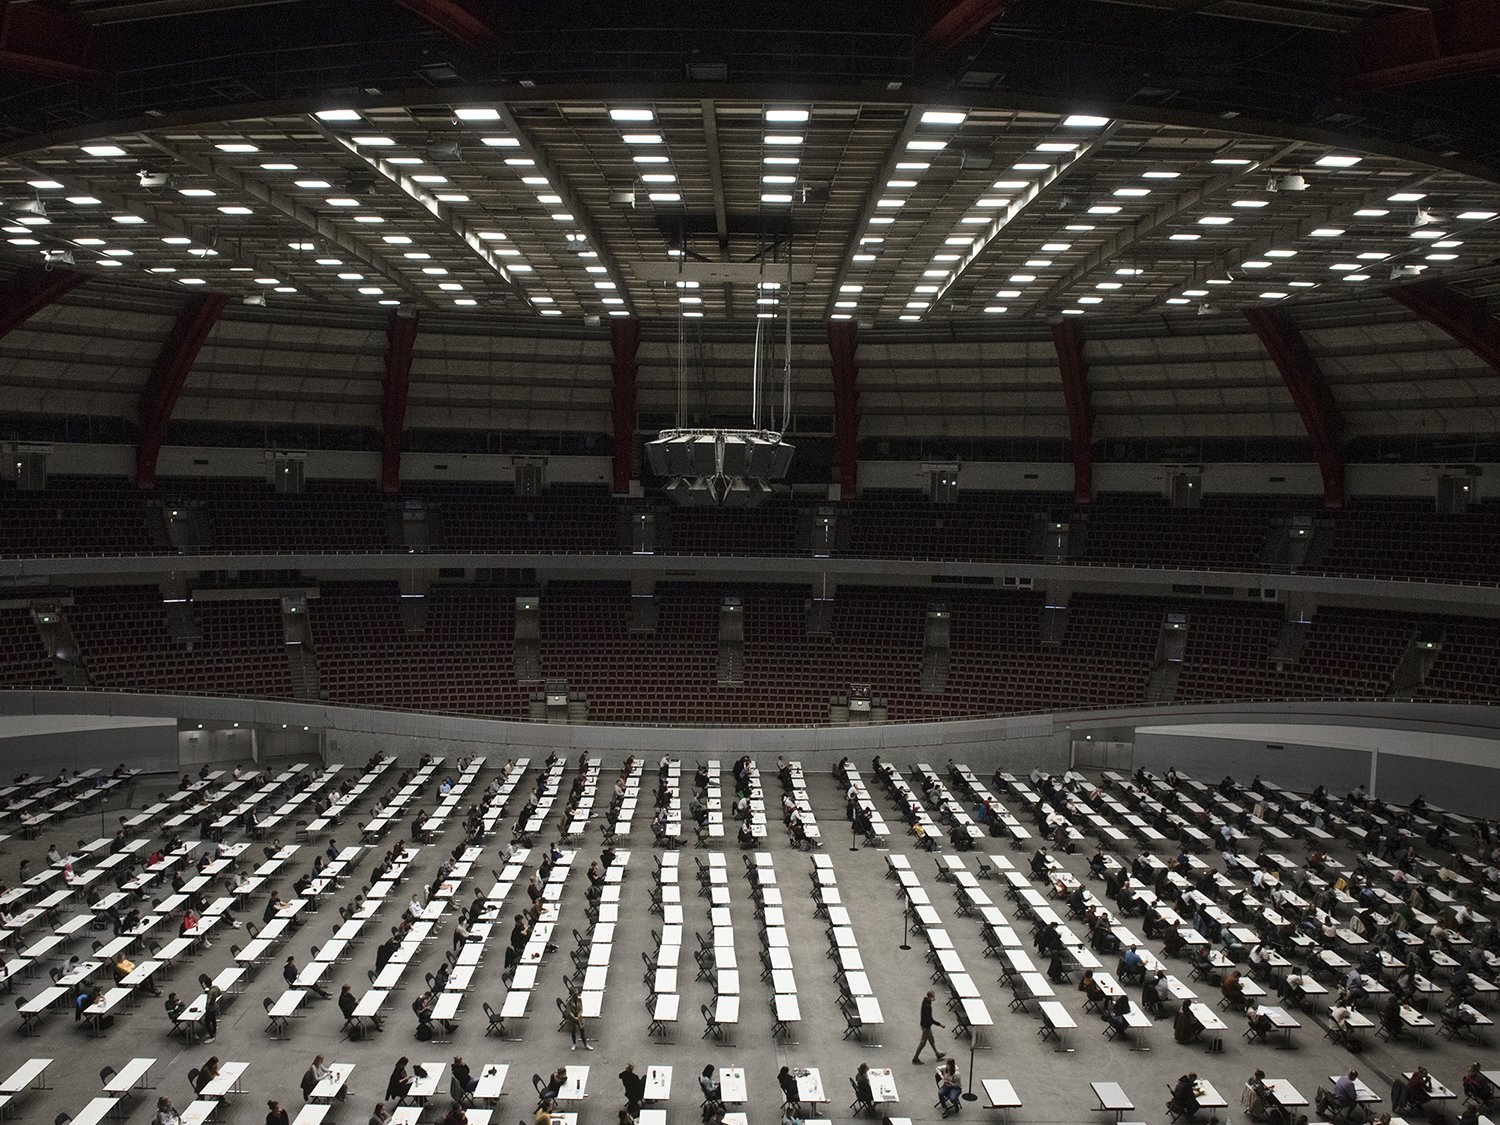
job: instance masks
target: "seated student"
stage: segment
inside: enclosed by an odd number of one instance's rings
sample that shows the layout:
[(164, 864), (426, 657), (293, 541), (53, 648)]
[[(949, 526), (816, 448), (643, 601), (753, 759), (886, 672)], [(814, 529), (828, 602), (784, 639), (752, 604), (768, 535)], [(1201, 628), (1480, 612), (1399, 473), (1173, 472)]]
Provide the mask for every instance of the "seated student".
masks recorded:
[(1142, 989), (1142, 1006), (1153, 1018), (1160, 1018), (1165, 1015), (1171, 995), (1171, 988), (1166, 971), (1158, 970), (1152, 978), (1144, 981)]
[(1403, 1025), (1401, 1012), (1402, 1002), (1400, 994), (1393, 991), (1382, 1009), (1381, 1016), (1381, 1023), (1389, 1039), (1394, 1040), (1401, 1036)]
[(1109, 1002), (1104, 1011), (1105, 1022), (1119, 1034), (1124, 1035), (1128, 1028), (1127, 1017), (1130, 1010), (1130, 1003), (1127, 995), (1121, 994)]
[(1495, 1087), (1483, 1072), (1479, 1061), (1473, 1061), (1464, 1074), (1462, 1087), (1465, 1097), (1486, 1106), (1494, 1097), (1496, 1093)]
[(1168, 956), (1175, 957), (1180, 955), (1185, 946), (1185, 941), (1176, 927), (1168, 926), (1162, 930), (1163, 952)]
[(938, 1091), (939, 1102), (945, 1119), (950, 1112), (959, 1112), (961, 1108), (962, 1083), (958, 1073), (955, 1060), (951, 1057), (946, 1057), (935, 1072), (935, 1081)]
[(1221, 987), (1221, 994), (1233, 1010), (1241, 1010), (1245, 1007), (1246, 999), (1240, 973), (1236, 970), (1232, 970), (1224, 977)]
[(747, 822), (741, 824), (737, 834), (737, 842), (742, 849), (750, 848), (755, 845), (755, 838), (750, 824)]
[(794, 1114), (800, 1107), (800, 1093), (796, 1078), (791, 1074), (788, 1066), (782, 1066), (778, 1073), (777, 1079), (783, 1098), (783, 1104)]
[(1432, 1083), (1431, 1078), (1425, 1066), (1418, 1066), (1407, 1080), (1405, 1091), (1405, 1109), (1410, 1110), (1421, 1110), (1432, 1097)]
[(1335, 1080), (1331, 1092), (1320, 1087), (1316, 1090), (1314, 1102), (1317, 1112), (1324, 1116), (1333, 1116), (1347, 1113), (1357, 1106), (1357, 1092), (1356, 1081), (1359, 1071), (1352, 1069)]
[(1190, 1072), (1179, 1077), (1172, 1089), (1170, 1097), (1171, 1107), (1189, 1119), (1193, 1118), (1201, 1107), (1198, 1100), (1198, 1075), (1194, 1072)]
[(1346, 993), (1341, 990), (1330, 1007), (1329, 1012), (1330, 1026), (1336, 1038), (1344, 1038), (1348, 1036), (1350, 1031), (1349, 1023), (1353, 1007)]
[(1096, 1006), (1106, 1000), (1106, 995), (1095, 979), (1093, 969), (1085, 971), (1078, 985), (1078, 989), (1085, 994), (1088, 1003)]
[(869, 1075), (869, 1064), (861, 1061), (853, 1078), (853, 1084), (856, 1098), (860, 1101), (869, 1104), (874, 1104), (874, 1094)]
[(547, 1079), (541, 1092), (540, 1100), (545, 1103), (554, 1101), (567, 1082), (567, 1070), (566, 1066), (560, 1066)]
[(721, 1087), (716, 1077), (716, 1072), (713, 1064), (706, 1064), (699, 1076), (700, 1089), (706, 1103), (719, 1103), (723, 1100)]
[(1455, 1032), (1461, 1032), (1466, 1027), (1476, 1023), (1476, 1017), (1464, 1007), (1464, 1002), (1457, 994), (1451, 993), (1446, 998), (1441, 1014), (1443, 1025)]
[(1265, 1080), (1265, 1072), (1258, 1068), (1246, 1084), (1241, 1100), (1248, 1116), (1252, 1121), (1263, 1120), (1270, 1125), (1285, 1125), (1290, 1120), (1290, 1116), (1284, 1107), (1280, 1105)]
[(1137, 983), (1143, 981), (1145, 976), (1145, 963), (1136, 946), (1132, 945), (1121, 957), (1118, 969), (1120, 979), (1127, 983)]
[(1173, 1027), (1174, 1040), (1180, 1044), (1190, 1044), (1200, 1035), (1204, 1029), (1203, 1025), (1191, 1009), (1191, 1001), (1185, 999), (1174, 1016)]
[(1256, 1035), (1264, 1037), (1274, 1030), (1274, 1025), (1270, 1017), (1262, 1011), (1257, 1003), (1252, 1000), (1246, 1005), (1245, 1012), (1249, 1028), (1253, 1030)]

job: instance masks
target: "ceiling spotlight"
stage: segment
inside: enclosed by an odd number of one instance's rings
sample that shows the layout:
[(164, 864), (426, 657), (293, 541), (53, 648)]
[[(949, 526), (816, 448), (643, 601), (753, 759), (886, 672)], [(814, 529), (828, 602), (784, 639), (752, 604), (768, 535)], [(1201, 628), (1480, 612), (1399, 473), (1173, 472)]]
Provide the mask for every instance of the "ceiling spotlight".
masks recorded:
[(1218, 311), (1216, 307), (1207, 302), (1201, 302), (1197, 309), (1197, 315), (1202, 316), (1215, 315)]
[(45, 204), (39, 199), (20, 200), (14, 205), (16, 210), (22, 213), (45, 217), (47, 213)]
[(1401, 280), (1420, 276), (1423, 267), (1413, 264), (1396, 264), (1391, 267), (1390, 280)]
[(1267, 184), (1267, 190), (1272, 192), (1283, 191), (1305, 191), (1308, 186), (1306, 179), (1301, 175), (1297, 174), (1271, 175)]
[(1417, 209), (1410, 225), (1414, 229), (1430, 225), (1439, 221), (1437, 217), (1430, 211), (1423, 209)]
[(44, 262), (48, 268), (56, 264), (64, 264), (71, 265), (75, 264), (75, 259), (71, 250), (65, 249), (49, 249), (41, 251)]
[(439, 142), (431, 145), (426, 149), (427, 158), (434, 162), (463, 162), (463, 150), (461, 144), (454, 142)]
[(260, 293), (252, 293), (245, 295), (242, 299), (242, 304), (249, 306), (265, 306), (267, 302), (264, 294)]
[(138, 173), (139, 185), (144, 189), (171, 188), (174, 184), (174, 178), (170, 173), (158, 172), (153, 172), (147, 169), (141, 169)]

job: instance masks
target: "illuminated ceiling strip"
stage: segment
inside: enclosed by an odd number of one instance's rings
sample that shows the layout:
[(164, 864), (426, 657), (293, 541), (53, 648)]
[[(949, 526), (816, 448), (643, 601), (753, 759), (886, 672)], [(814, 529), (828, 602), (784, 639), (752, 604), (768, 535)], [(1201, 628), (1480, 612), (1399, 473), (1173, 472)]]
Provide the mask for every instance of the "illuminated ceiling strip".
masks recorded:
[(1018, 193), (1009, 206), (1003, 209), (983, 231), (938, 291), (930, 299), (929, 311), (936, 306), (970, 266), (983, 255), (988, 246), (1007, 226), (1018, 218), (1061, 177), (1104, 145), (1119, 127), (1117, 120), (1080, 147), (1073, 155), (1046, 172), (1039, 173), (1036, 181)]

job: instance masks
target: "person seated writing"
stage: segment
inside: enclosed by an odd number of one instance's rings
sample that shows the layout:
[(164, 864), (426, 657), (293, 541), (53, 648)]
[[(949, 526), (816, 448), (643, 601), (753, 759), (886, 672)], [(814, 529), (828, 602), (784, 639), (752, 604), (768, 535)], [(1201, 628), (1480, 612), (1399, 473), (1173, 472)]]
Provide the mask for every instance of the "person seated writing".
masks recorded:
[(1190, 1072), (1179, 1077), (1171, 1091), (1169, 1108), (1191, 1120), (1201, 1108), (1198, 1099), (1198, 1075), (1194, 1072)]

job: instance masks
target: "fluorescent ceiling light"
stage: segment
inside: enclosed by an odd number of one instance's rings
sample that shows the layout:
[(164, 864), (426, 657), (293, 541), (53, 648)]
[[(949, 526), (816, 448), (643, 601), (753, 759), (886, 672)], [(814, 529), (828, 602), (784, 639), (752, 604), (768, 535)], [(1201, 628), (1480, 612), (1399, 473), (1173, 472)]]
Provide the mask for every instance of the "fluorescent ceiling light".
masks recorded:
[(1351, 167), (1359, 163), (1362, 158), (1358, 156), (1334, 154), (1328, 154), (1317, 160), (1316, 164), (1320, 166), (1340, 168)]
[(1082, 296), (1076, 299), (1080, 305), (1090, 305), (1102, 303), (1104, 298), (1100, 296)]
[(987, 314), (1004, 314), (1007, 310), (1007, 306), (999, 305), (991, 305), (984, 308), (984, 312)]
[(104, 144), (100, 145), (88, 145), (82, 146), (82, 151), (89, 155), (99, 157), (114, 157), (126, 155), (126, 150), (116, 145)]
[(654, 120), (654, 111), (648, 108), (616, 108), (609, 110), (611, 119), (617, 122), (648, 122)]
[(1283, 299), (1289, 295), (1285, 292), (1279, 291), (1267, 291), (1259, 294), (1259, 299), (1270, 300), (1276, 300)]
[(359, 112), (351, 109), (329, 109), (316, 112), (315, 116), (322, 121), (343, 122), (357, 121), (362, 118)]
[(468, 122), (479, 121), (496, 121), (501, 118), (498, 110), (491, 108), (473, 107), (455, 108), (455, 115), (459, 120)]
[(130, 225), (143, 224), (147, 221), (144, 218), (131, 214), (111, 215), (112, 221), (124, 225)]
[(981, 208), (994, 209), (1009, 206), (1011, 202), (1010, 198), (1002, 197), (983, 197), (976, 201), (976, 206)]
[(764, 137), (765, 144), (780, 146), (792, 146), (801, 145), (804, 140), (803, 135), (790, 134), (769, 134)]
[(327, 189), (332, 186), (328, 181), (315, 179), (301, 180), (295, 181), (295, 185), (299, 188), (314, 190), (322, 190)]
[(942, 140), (912, 139), (907, 144), (907, 149), (913, 151), (940, 151), (946, 148), (947, 142)]
[(795, 124), (806, 122), (809, 118), (809, 111), (802, 109), (768, 109), (765, 113), (766, 122)]
[(777, 204), (785, 204), (792, 202), (792, 195), (785, 193), (762, 193), (760, 199), (762, 203)]
[(450, 203), (462, 203), (469, 202), (470, 198), (467, 194), (452, 192), (446, 193), (437, 193), (436, 198), (439, 202)]
[(1012, 165), (1013, 170), (1020, 171), (1050, 171), (1054, 166), (1050, 164), (1032, 162), (1020, 162)]
[(215, 148), (220, 151), (228, 153), (251, 153), (260, 151), (257, 145), (243, 142), (216, 143)]
[(1265, 256), (1271, 258), (1288, 258), (1295, 257), (1299, 251), (1288, 249), (1272, 249), (1265, 251)]
[(330, 206), (347, 208), (356, 207), (360, 205), (357, 199), (346, 197), (329, 197), (325, 202)]
[(896, 169), (902, 171), (924, 171), (930, 169), (931, 165), (930, 162), (922, 161), (898, 161), (896, 165)]
[(761, 178), (763, 183), (772, 184), (792, 184), (797, 181), (797, 177), (793, 175), (765, 175)]
[(768, 165), (796, 165), (800, 163), (800, 157), (784, 155), (768, 155), (763, 157), (762, 162)]
[(1362, 208), (1354, 212), (1355, 217), (1361, 217), (1376, 218), (1389, 216), (1390, 212), (1388, 209), (1380, 208)]
[(1249, 165), (1253, 162), (1249, 159), (1237, 158), (1214, 158), (1210, 163), (1223, 166), (1245, 166)]
[(385, 222), (384, 217), (377, 215), (359, 215), (354, 218), (357, 223), (368, 224), (380, 224)]
[(1201, 217), (1198, 221), (1200, 225), (1220, 226), (1229, 225), (1234, 221), (1232, 217), (1224, 216), (1207, 216)]
[(1340, 228), (1330, 228), (1318, 228), (1314, 229), (1309, 232), (1310, 236), (1322, 238), (1339, 237), (1345, 233), (1344, 229)]
[(1119, 213), (1122, 209), (1119, 205), (1105, 205), (1101, 204), (1092, 206), (1088, 208), (1088, 213), (1093, 214), (1111, 215)]
[(507, 235), (502, 232), (494, 231), (481, 231), (477, 233), (477, 237), (486, 241), (503, 241), (507, 239)]
[(1050, 259), (1040, 258), (1027, 259), (1023, 264), (1030, 268), (1043, 268), (1051, 266), (1054, 262)]
[(648, 201), (662, 203), (671, 203), (680, 202), (682, 197), (679, 192), (653, 192), (648, 194)]
[(1031, 186), (1031, 182), (1024, 180), (997, 180), (991, 184), (991, 190), (1000, 191), (1021, 191), (1026, 189)]
[(960, 125), (965, 121), (967, 116), (966, 112), (954, 111), (928, 110), (923, 113), (920, 120), (922, 124), (946, 126), (955, 126)]
[(1076, 151), (1079, 146), (1073, 143), (1053, 142), (1044, 142), (1035, 146), (1034, 151), (1040, 152), (1059, 153), (1071, 153)]
[[(647, 173), (642, 175), (643, 182), (661, 184), (676, 182), (677, 177), (671, 173)], [(793, 182), (795, 178), (790, 176), (785, 182)]]
[(1498, 212), (1490, 211), (1466, 211), (1460, 213), (1456, 216), (1459, 220), (1470, 221), (1486, 221), (1495, 218)]
[(1152, 179), (1160, 179), (1167, 180), (1179, 178), (1180, 173), (1175, 171), (1163, 171), (1150, 171), (1143, 173), (1143, 178)]
[(364, 147), (390, 147), (395, 145), (395, 139), (386, 136), (370, 135), (368, 136), (358, 136), (351, 138), (355, 144)]
[(420, 165), (424, 163), (422, 158), (410, 156), (393, 156), (386, 158), (388, 163), (394, 165)]
[(215, 197), (217, 194), (214, 190), (205, 188), (186, 188), (179, 190), (179, 194), (185, 197), (194, 198), (206, 198)]
[(294, 171), (298, 170), (298, 166), (294, 164), (282, 162), (269, 162), (260, 164), (261, 169), (268, 171)]
[(630, 133), (622, 135), (622, 140), (628, 144), (659, 144), (663, 143), (663, 139), (660, 134), (652, 133)]
[(1401, 203), (1417, 202), (1427, 198), (1426, 193), (1416, 192), (1398, 192), (1387, 197), (1388, 202)]
[(1234, 201), (1231, 206), (1244, 209), (1259, 209), (1268, 206), (1268, 201), (1248, 199)]
[(1150, 194), (1150, 189), (1134, 187), (1123, 187), (1114, 190), (1112, 194), (1121, 197), (1136, 198), (1143, 197)]
[(1071, 249), (1071, 243), (1063, 243), (1053, 242), (1051, 243), (1044, 243), (1041, 248), (1043, 251), (1052, 252), (1065, 252)]
[(1029, 274), (1016, 274), (1009, 277), (1009, 282), (1016, 285), (1026, 285), (1036, 281), (1036, 276)]
[(481, 138), (481, 143), (490, 147), (501, 147), (516, 148), (520, 147), (520, 142), (518, 138), (511, 136), (490, 136)]
[(1251, 269), (1258, 269), (1271, 268), (1272, 261), (1260, 259), (1262, 260), (1249, 260), (1241, 263), (1242, 268)]
[(235, 205), (225, 205), (217, 208), (219, 212), (228, 215), (247, 215), (253, 213), (252, 209), (248, 207)]
[(414, 182), (424, 184), (443, 184), (449, 182), (448, 177), (437, 174), (419, 174), (411, 177)]
[(1080, 114), (1073, 114), (1065, 118), (1062, 123), (1064, 127), (1083, 128), (1096, 128), (1108, 125), (1110, 118)]
[(28, 186), (40, 190), (48, 190), (61, 189), (65, 186), (56, 180), (44, 179), (28, 181)]
[(96, 197), (90, 196), (70, 196), (65, 198), (68, 203), (79, 206), (88, 206), (99, 205), (103, 202)]
[(1194, 233), (1175, 233), (1169, 236), (1170, 240), (1181, 241), (1193, 241), (1201, 239), (1201, 235)]
[(633, 162), (639, 164), (666, 164), (670, 162), (670, 158), (664, 155), (637, 155), (633, 157)]
[(177, 279), (180, 284), (191, 286), (201, 285), (206, 284), (205, 279), (193, 277), (184, 277)]

